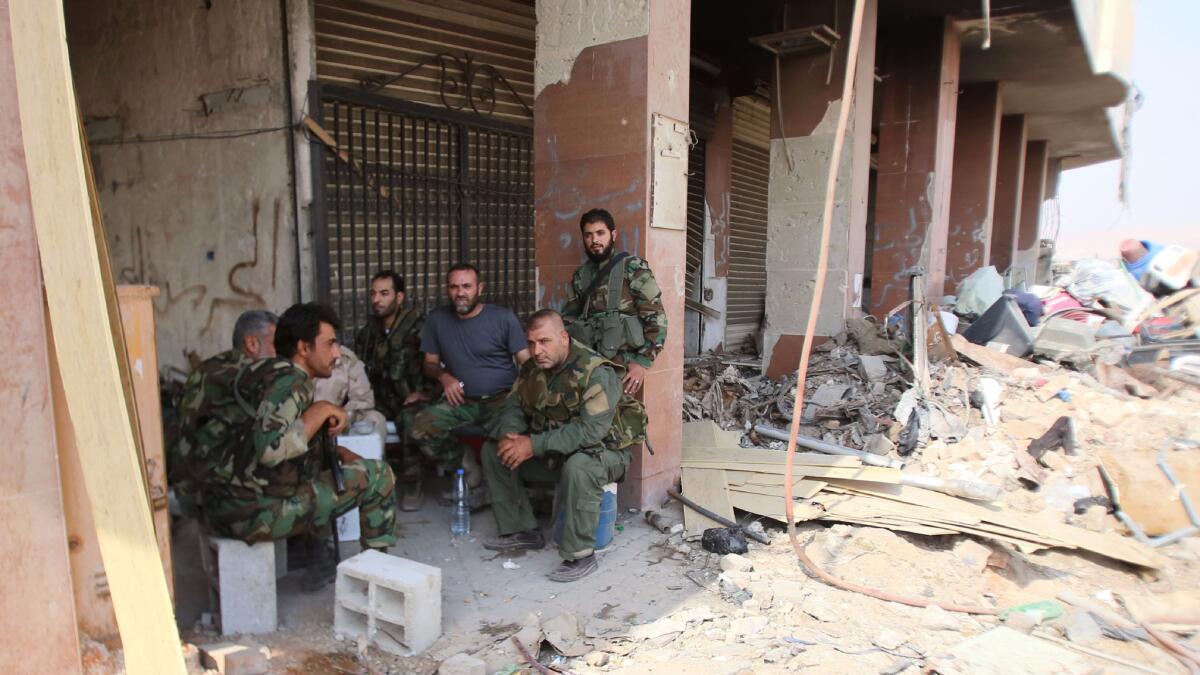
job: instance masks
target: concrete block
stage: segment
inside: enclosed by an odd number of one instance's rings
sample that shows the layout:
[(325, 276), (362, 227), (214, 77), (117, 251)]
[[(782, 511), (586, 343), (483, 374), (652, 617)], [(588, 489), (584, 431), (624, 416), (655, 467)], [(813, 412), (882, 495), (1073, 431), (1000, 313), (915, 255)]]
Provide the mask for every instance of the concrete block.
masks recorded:
[(364, 636), (379, 649), (396, 655), (407, 656), (421, 653), (436, 641), (441, 633), (441, 572), (439, 568), (375, 551), (368, 550), (339, 564), (335, 590), (335, 632), (340, 638), (353, 639)]
[[(382, 459), (384, 450), (384, 443), (378, 434), (372, 432), (367, 434), (347, 435), (340, 435), (337, 439), (337, 444), (354, 452), (365, 459)], [(360, 510), (356, 508), (345, 513), (337, 519), (338, 541), (358, 541), (360, 537)]]
[(269, 664), (270, 654), (266, 647), (251, 647), (234, 643), (220, 643), (201, 647), (201, 654), (203, 666), (208, 669), (217, 671), (223, 675), (264, 675), (269, 672)]
[(250, 545), (235, 539), (209, 538), (209, 545), (215, 555), (216, 581), (222, 635), (240, 633), (269, 633), (277, 630), (276, 580), (276, 542), (266, 542)]
[(479, 659), (464, 653), (459, 653), (444, 660), (439, 666), (438, 671), (438, 675), (486, 675), (487, 671), (485, 662)]

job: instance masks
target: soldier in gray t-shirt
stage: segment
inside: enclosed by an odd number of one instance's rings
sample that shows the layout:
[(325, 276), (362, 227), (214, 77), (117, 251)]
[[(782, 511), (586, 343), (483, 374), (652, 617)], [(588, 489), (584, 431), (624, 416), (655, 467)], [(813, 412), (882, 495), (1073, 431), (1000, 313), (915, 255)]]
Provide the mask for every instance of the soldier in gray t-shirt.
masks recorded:
[[(444, 398), (415, 415), (410, 434), (431, 457), (436, 448), (450, 445), (439, 441), (446, 440), (453, 429), (468, 425), (478, 425), (486, 429), (492, 415), (504, 401), (518, 373), (518, 366), (530, 358), (524, 331), (514, 313), (506, 308), (478, 302), (484, 286), (478, 282), (478, 271), (471, 265), (462, 264), (453, 266), (447, 276), (447, 294), (451, 304), (434, 310), (427, 315), (420, 350), (425, 353), (424, 376), (441, 383)], [(463, 462), (468, 471), (468, 481), (474, 488), (483, 481), (473, 458)], [(450, 458), (456, 463), (461, 457)]]

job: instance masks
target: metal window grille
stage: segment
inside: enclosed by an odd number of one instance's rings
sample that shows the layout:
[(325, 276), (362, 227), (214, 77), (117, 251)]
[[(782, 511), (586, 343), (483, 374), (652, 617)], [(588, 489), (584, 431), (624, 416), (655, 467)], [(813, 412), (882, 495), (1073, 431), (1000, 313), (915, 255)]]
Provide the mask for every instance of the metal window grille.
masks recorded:
[(393, 269), (405, 278), (407, 303), (427, 311), (445, 302), (444, 281), (447, 270), (460, 260), (478, 266), (485, 289), (483, 301), (507, 306), (521, 316), (534, 310), (533, 189), (532, 137), (529, 129), (462, 113), (314, 82), (311, 109), (347, 156), (341, 158), (317, 141), (313, 146), (314, 189), (313, 224), (319, 298), (339, 312), (347, 341), (370, 314), (367, 299), (370, 276), (383, 269)]

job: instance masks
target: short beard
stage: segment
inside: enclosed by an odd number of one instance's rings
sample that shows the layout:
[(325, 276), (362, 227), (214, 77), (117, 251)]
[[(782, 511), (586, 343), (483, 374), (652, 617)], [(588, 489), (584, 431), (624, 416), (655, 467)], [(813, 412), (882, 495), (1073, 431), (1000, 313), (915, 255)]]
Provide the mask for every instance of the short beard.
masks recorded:
[(599, 253), (594, 253), (591, 248), (585, 248), (585, 251), (588, 257), (594, 262), (601, 262), (607, 259), (613, 251), (613, 243), (611, 242)]
[(460, 307), (458, 303), (452, 302), (455, 312), (460, 315), (466, 315), (472, 313), (479, 303), (477, 298), (468, 305), (465, 309)]

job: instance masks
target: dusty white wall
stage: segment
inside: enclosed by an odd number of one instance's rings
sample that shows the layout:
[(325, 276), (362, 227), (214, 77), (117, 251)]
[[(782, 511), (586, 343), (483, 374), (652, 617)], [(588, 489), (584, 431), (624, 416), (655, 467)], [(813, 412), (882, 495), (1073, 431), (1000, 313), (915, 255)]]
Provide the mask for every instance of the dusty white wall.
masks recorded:
[(586, 47), (648, 35), (650, 30), (650, 15), (649, 0), (559, 0), (554, 2), (538, 2), (536, 6), (537, 16), (537, 56), (535, 68), (535, 97), (548, 85), (568, 81), (575, 60)]
[(184, 367), (189, 351), (205, 357), (228, 347), (234, 319), (245, 309), (263, 307), (279, 312), (297, 299), (298, 289), (287, 130), (216, 140), (152, 140), (156, 137), (280, 127), (288, 124), (280, 4), (271, 0), (232, 2), (161, 2), (154, 0), (66, 0), (68, 41), (78, 94), (89, 135), (110, 251), (118, 283), (149, 283), (162, 288), (156, 307), (160, 361), (165, 366)]

